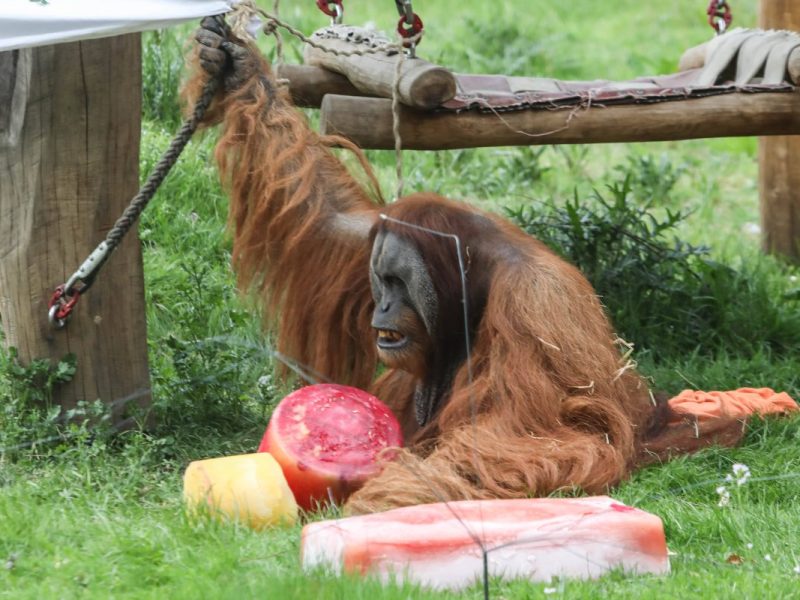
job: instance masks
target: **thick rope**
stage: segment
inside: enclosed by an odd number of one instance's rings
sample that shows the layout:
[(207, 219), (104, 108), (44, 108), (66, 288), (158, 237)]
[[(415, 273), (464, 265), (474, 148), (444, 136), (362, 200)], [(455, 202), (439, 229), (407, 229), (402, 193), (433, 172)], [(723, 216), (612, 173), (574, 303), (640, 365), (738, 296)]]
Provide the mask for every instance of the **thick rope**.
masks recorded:
[[(104, 242), (105, 246), (104, 255), (106, 257), (118, 246), (122, 239), (136, 221), (153, 197), (201, 122), (216, 93), (220, 83), (219, 78), (210, 78), (197, 101), (191, 116), (186, 120), (153, 170), (144, 184), (109, 232)], [(254, 13), (254, 3), (245, 1), (233, 13), (235, 23), (234, 32), (240, 36), (248, 36), (245, 27), (250, 18)], [(282, 45), (280, 35), (274, 31), (279, 47), (279, 57), (282, 61)], [(84, 288), (88, 287), (102, 264), (98, 264)], [(275, 0), (274, 5), (276, 12), (279, 6), (279, 0)], [(265, 16), (268, 14), (261, 11)]]
[[(88, 289), (112, 252), (121, 242), (153, 197), (201, 122), (216, 93), (220, 83), (218, 79), (209, 79), (193, 110), (191, 117), (186, 120), (140, 190), (108, 233), (105, 240), (96, 248), (67, 282), (56, 289), (48, 305), (50, 321), (58, 327), (63, 327), (80, 295)], [(402, 143), (399, 130), (400, 122), (400, 104), (398, 98), (398, 86), (402, 64), (405, 57), (403, 44), (388, 43), (372, 48), (340, 51), (322, 46), (298, 30), (284, 22), (277, 16), (258, 8), (252, 0), (242, 0), (229, 14), (233, 33), (241, 39), (253, 39), (246, 26), (260, 14), (265, 18), (264, 33), (275, 36), (277, 45), (277, 57), (279, 62), (283, 62), (283, 42), (277, 28), (281, 27), (302, 42), (316, 49), (339, 56), (360, 56), (379, 53), (398, 53), (393, 88), (392, 107), (396, 157), (397, 197), (402, 196), (403, 188)], [(421, 38), (421, 32), (405, 41), (414, 44)], [(274, 0), (274, 13), (278, 11), (280, 0)], [(81, 282), (80, 289), (74, 286)]]
[(93, 284), (99, 272), (111, 254), (135, 222), (154, 195), (196, 130), (213, 99), (219, 84), (219, 79), (213, 78), (207, 82), (190, 118), (186, 120), (153, 170), (144, 184), (109, 232), (105, 240), (99, 244), (67, 282), (57, 287), (48, 303), (48, 319), (55, 328), (64, 327), (79, 299)]
[(214, 97), (220, 82), (218, 78), (211, 78), (206, 84), (201, 95), (198, 99), (191, 116), (186, 120), (153, 170), (145, 183), (107, 235), (105, 242), (111, 251), (118, 245), (123, 237), (130, 229), (154, 195), (198, 127)]

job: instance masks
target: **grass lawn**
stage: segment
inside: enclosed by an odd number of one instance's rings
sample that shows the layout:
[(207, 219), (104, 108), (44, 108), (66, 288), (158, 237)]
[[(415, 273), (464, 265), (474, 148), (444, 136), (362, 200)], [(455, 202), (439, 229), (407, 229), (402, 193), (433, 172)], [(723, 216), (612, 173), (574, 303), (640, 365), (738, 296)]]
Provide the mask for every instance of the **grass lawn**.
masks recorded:
[[(58, 445), (33, 443), (53, 435), (53, 424), (12, 416), (14, 373), (5, 357), (0, 365), (0, 451), (0, 598), (369, 598), (481, 598), (479, 585), (461, 594), (436, 593), (413, 587), (381, 586), (377, 581), (302, 574), (299, 568), (299, 527), (255, 533), (241, 527), (188, 520), (181, 507), (181, 476), (192, 459), (254, 451), (274, 404), (288, 388), (273, 376), (268, 340), (260, 335), (256, 310), (237, 295), (229, 267), (230, 249), (225, 233), (226, 204), (211, 157), (214, 142), (212, 133), (191, 143), (142, 219), (152, 383), (159, 425), (155, 432), (91, 436), (79, 429)], [(405, 154), (406, 191), (433, 190), (497, 210), (588, 196), (627, 175), (631, 182), (631, 202), (646, 205), (658, 216), (679, 208), (692, 212), (674, 230), (687, 243), (711, 246), (709, 257), (744, 273), (732, 299), (765, 289), (760, 304), (732, 304), (727, 320), (685, 339), (685, 346), (664, 357), (648, 347), (637, 347), (638, 366), (656, 388), (673, 394), (688, 386), (703, 389), (769, 386), (800, 398), (800, 346), (779, 341), (798, 324), (799, 271), (758, 253), (757, 141), (751, 138), (643, 144), (488, 149)], [(792, 598), (800, 595), (800, 418), (751, 422), (744, 444), (734, 450), (712, 449), (640, 472), (613, 492), (618, 499), (661, 516), (672, 555), (668, 577), (631, 577), (617, 572), (594, 582), (556, 581), (545, 584), (490, 582), (493, 598)], [(566, 79), (623, 78), (673, 71), (682, 51), (711, 37), (702, 0), (679, 0), (661, 4), (622, 0), (610, 3), (576, 0), (572, 2), (419, 0), (414, 3), (428, 30), (419, 54), (460, 71), (550, 76)], [(146, 176), (176, 130), (175, 87), (177, 50), (191, 28), (144, 36), (146, 100), (141, 167)], [(346, 1), (346, 22), (390, 29), (397, 19), (392, 2)], [(328, 23), (311, 2), (282, 2), (281, 15), (307, 33)], [(387, 197), (394, 188), (394, 155), (390, 152), (368, 152)], [(717, 489), (736, 462), (747, 464), (753, 476), (743, 486), (729, 485), (731, 501), (722, 507)], [(755, 26), (755, 3), (732, 3), (736, 26)], [(775, 315), (759, 329), (744, 327), (762, 315)], [(300, 46), (289, 44), (288, 57), (297, 61)], [(261, 40), (263, 51), (272, 52), (271, 40)]]

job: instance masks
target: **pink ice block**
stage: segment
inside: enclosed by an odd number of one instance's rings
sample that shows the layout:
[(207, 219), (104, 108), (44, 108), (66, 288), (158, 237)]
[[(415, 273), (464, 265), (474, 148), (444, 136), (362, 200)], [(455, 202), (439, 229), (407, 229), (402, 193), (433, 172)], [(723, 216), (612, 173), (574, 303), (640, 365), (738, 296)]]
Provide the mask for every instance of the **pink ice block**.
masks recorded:
[(488, 550), (489, 576), (507, 579), (521, 578), (545, 583), (553, 577), (595, 578), (617, 567), (629, 573), (662, 575), (670, 571), (663, 525), (659, 517), (625, 505), (605, 495), (585, 498), (467, 501), (422, 505), (397, 509), (382, 513), (311, 523), (303, 528), (301, 553), (304, 570), (324, 566), (339, 575), (342, 571), (377, 575), (383, 580), (408, 580), (439, 589), (462, 589), (481, 579), (483, 571), (483, 557), (477, 538)]

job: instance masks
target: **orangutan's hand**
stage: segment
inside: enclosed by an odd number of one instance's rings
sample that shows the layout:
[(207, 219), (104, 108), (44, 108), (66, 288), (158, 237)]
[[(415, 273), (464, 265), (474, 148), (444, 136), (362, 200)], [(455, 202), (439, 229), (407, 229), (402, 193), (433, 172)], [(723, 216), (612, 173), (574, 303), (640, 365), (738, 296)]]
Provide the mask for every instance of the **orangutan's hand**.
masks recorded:
[(257, 59), (252, 54), (251, 50), (240, 43), (231, 33), (230, 29), (222, 18), (212, 17), (206, 17), (202, 21), (195, 38), (200, 46), (199, 54), (200, 62), (204, 70), (212, 77), (223, 77), (223, 83), (226, 91), (232, 91), (238, 88), (257, 71)]

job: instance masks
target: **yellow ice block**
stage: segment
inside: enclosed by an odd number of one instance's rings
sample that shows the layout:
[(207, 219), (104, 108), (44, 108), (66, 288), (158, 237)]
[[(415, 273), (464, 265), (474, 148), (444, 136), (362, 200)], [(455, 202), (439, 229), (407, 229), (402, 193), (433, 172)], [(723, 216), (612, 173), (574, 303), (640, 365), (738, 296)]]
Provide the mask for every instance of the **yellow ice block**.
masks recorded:
[(195, 461), (187, 467), (184, 477), (184, 498), (191, 511), (206, 510), (212, 515), (239, 521), (257, 530), (273, 525), (284, 524), (291, 525), (296, 522), (298, 515), (298, 506), (279, 465), (269, 453), (239, 455)]

